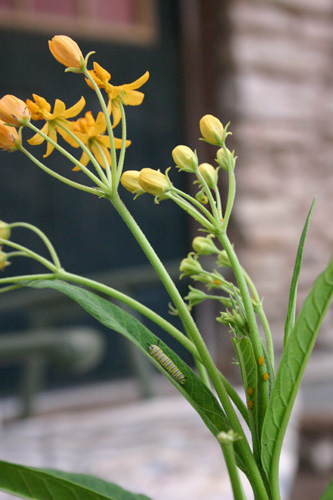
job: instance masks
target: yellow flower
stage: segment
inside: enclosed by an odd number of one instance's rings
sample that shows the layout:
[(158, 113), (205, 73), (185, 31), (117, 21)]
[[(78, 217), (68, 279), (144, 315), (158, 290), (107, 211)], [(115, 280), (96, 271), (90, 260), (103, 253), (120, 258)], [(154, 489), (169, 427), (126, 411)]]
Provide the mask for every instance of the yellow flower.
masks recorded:
[(11, 126), (7, 126), (1, 119), (0, 121), (0, 148), (9, 151), (13, 151), (18, 148), (17, 147), (20, 142), (20, 139), (18, 134), (15, 128)]
[(25, 103), (20, 99), (12, 95), (5, 95), (0, 101), (0, 119), (5, 123), (16, 126), (19, 126), (23, 123), (21, 122), (30, 119), (30, 113)]
[(123, 173), (121, 177), (121, 184), (129, 191), (134, 194), (140, 194), (144, 192), (144, 191), (140, 185), (138, 180), (140, 173), (139, 171), (128, 170)]
[(143, 168), (140, 172), (138, 179), (139, 184), (144, 191), (155, 196), (163, 193), (167, 188), (171, 187), (171, 184), (166, 175), (158, 171), (154, 170), (150, 168)]
[[(106, 92), (108, 96), (108, 110), (113, 116), (113, 128), (117, 125), (121, 119), (121, 110), (119, 104), (120, 103), (133, 106), (141, 104), (144, 98), (144, 93), (137, 91), (149, 78), (149, 74), (148, 70), (145, 74), (135, 81), (131, 83), (118, 86), (114, 86), (109, 83), (111, 77), (110, 73), (100, 66), (97, 62), (93, 62), (94, 70), (88, 71), (100, 89), (103, 88)], [(90, 80), (86, 79), (87, 84), (92, 87)]]
[(194, 172), (198, 165), (198, 160), (196, 154), (188, 147), (183, 145), (179, 145), (174, 148), (172, 152), (172, 156), (176, 165), (181, 170), (188, 172)]
[[(75, 116), (81, 112), (85, 104), (85, 100), (83, 97), (74, 105), (66, 110), (65, 104), (61, 100), (56, 99), (53, 112), (51, 114), (51, 105), (43, 98), (33, 93), (34, 102), (27, 98), (27, 105), (31, 113), (32, 119), (37, 120), (45, 120), (46, 122), (41, 131), (56, 143), (57, 141), (57, 132), (69, 143), (69, 134), (58, 125), (62, 124), (71, 129), (73, 125), (66, 120)], [(37, 133), (28, 141), (30, 145), (37, 145), (43, 143), (44, 139), (42, 136)], [(48, 142), (45, 157), (49, 156), (55, 147)]]
[(53, 37), (51, 41), (49, 41), (49, 48), (52, 54), (56, 60), (67, 67), (81, 68), (81, 61), (83, 57), (82, 53), (77, 43), (69, 37), (64, 35), (58, 35)]
[(214, 145), (218, 145), (222, 144), (223, 140), (224, 130), (223, 126), (220, 120), (212, 115), (208, 114), (201, 118), (200, 123), (200, 130), (203, 138), (209, 143)]
[[(105, 117), (102, 111), (98, 113), (96, 120), (93, 118), (92, 114), (89, 110), (83, 118), (79, 118), (75, 123), (73, 129), (73, 133), (80, 139), (82, 143), (86, 145), (93, 154), (100, 165), (105, 168), (104, 160), (101, 151), (103, 152), (109, 165), (111, 165), (111, 156), (109, 151), (110, 147), (110, 137), (107, 135), (103, 135), (107, 127)], [(90, 162), (89, 157), (84, 151), (79, 161), (85, 166)], [(122, 145), (122, 140), (115, 138), (115, 148), (120, 149)], [(67, 138), (68, 142), (74, 147), (78, 147), (78, 145), (73, 138)], [(126, 143), (126, 147), (130, 145), (131, 141), (127, 140)], [(79, 170), (81, 169), (77, 166), (72, 170)]]

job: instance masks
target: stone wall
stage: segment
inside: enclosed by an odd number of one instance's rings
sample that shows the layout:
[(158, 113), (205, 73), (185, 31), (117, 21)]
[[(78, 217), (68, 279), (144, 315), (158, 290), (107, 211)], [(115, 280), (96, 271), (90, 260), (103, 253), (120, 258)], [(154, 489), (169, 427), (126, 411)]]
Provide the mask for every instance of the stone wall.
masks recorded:
[[(230, 2), (228, 15), (232, 34), (230, 42), (232, 69), (221, 75), (219, 102), (225, 116), (232, 117), (232, 129), (238, 157), (237, 172), (238, 194), (234, 217), (240, 237), (237, 246), (243, 263), (252, 276), (264, 301), (267, 314), (272, 324), (274, 337), (281, 340), (292, 272), (299, 239), (308, 210), (315, 194), (317, 201), (307, 238), (299, 290), (299, 303), (304, 299), (316, 276), (326, 265), (332, 252), (333, 229), (332, 225), (333, 211), (333, 7), (331, 0), (283, 0), (263, 1), (235, 0)], [(332, 312), (325, 322), (317, 346), (333, 345)], [(221, 14), (224, 24), (226, 13), (222, 8)]]

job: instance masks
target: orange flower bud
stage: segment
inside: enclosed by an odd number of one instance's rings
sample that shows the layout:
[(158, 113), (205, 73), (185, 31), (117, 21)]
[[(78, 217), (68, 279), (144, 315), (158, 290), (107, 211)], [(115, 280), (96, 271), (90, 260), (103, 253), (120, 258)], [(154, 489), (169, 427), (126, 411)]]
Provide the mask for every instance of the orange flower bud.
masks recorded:
[(206, 114), (200, 121), (200, 130), (203, 138), (208, 142), (214, 145), (220, 145), (223, 141), (224, 129), (222, 124), (220, 120), (212, 115)]
[(12, 95), (5, 95), (0, 101), (0, 119), (4, 122), (15, 126), (19, 126), (23, 123), (21, 121), (30, 120), (31, 117), (30, 112), (25, 102)]
[(17, 149), (17, 145), (20, 141), (19, 136), (15, 128), (10, 126), (5, 125), (3, 121), (1, 119), (0, 122), (0, 148), (1, 148), (8, 151), (12, 151), (16, 149)]
[(171, 186), (170, 182), (166, 176), (162, 173), (160, 171), (154, 170), (150, 168), (143, 168), (139, 174), (138, 181), (142, 189), (148, 193), (156, 196), (163, 193), (165, 190)]
[(67, 67), (71, 67), (81, 69), (81, 60), (83, 57), (82, 53), (77, 43), (69, 37), (64, 35), (58, 35), (53, 37), (51, 41), (49, 41), (49, 48), (52, 54), (56, 60)]

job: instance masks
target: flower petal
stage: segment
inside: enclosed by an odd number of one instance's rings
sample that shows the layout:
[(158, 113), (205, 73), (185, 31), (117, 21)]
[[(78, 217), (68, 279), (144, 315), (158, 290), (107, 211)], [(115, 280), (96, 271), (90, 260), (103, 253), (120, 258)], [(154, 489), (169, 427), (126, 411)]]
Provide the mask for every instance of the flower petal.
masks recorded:
[[(45, 139), (39, 134), (37, 132), (34, 136), (29, 139), (28, 140), (27, 142), (32, 145), (38, 145), (42, 144)], [(48, 131), (49, 125), (47, 121), (42, 128), (41, 131), (42, 132), (47, 135), (48, 135)]]
[(53, 118), (56, 118), (63, 115), (66, 109), (64, 102), (58, 99), (56, 99), (53, 112)]
[(149, 78), (149, 73), (147, 70), (146, 73), (140, 77), (140, 78), (129, 84), (125, 84), (121, 86), (124, 90), (132, 90), (140, 88), (142, 85), (146, 83), (146, 82)]
[(122, 95), (122, 101), (127, 105), (133, 105), (131, 106), (139, 105), (141, 104), (144, 98), (144, 94), (141, 92), (133, 90), (128, 90), (130, 91), (124, 91)]
[(84, 97), (81, 97), (79, 101), (71, 107), (66, 110), (62, 115), (65, 118), (71, 118), (78, 115), (82, 110), (84, 107), (86, 103)]

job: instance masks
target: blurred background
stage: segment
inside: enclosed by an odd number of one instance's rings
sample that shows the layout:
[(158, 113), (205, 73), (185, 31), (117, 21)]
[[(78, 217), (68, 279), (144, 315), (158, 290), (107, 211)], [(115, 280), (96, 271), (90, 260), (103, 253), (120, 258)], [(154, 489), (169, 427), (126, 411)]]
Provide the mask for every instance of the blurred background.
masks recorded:
[[(146, 94), (142, 106), (127, 108), (128, 137), (133, 141), (126, 154), (126, 169), (159, 168), (163, 171), (173, 164), (171, 152), (176, 145), (185, 144), (198, 151), (200, 162), (214, 162), (215, 149), (199, 141), (199, 119), (208, 112), (219, 117), (224, 124), (231, 121), (229, 148), (237, 149), (237, 196), (230, 232), (241, 261), (256, 283), (272, 327), (278, 355), (281, 349), (290, 282), (299, 239), (313, 196), (318, 197), (307, 237), (299, 289), (300, 305), (318, 274), (325, 268), (332, 251), (333, 172), (332, 167), (333, 133), (333, 6), (330, 0), (275, 0), (271, 1), (221, 0), (0, 0), (0, 95), (13, 94), (26, 101), (34, 92), (52, 103), (58, 97), (71, 107), (83, 94), (94, 115), (99, 111), (94, 95), (79, 75), (68, 73), (51, 57), (47, 42), (54, 34), (66, 34), (76, 40), (84, 55), (94, 49), (93, 59), (110, 72), (113, 85), (133, 82), (148, 69), (151, 77), (141, 90)], [(106, 331), (61, 296), (51, 293), (24, 290), (0, 296), (0, 410), (6, 437), (0, 445), (1, 458), (8, 459), (14, 447), (10, 428), (18, 432), (17, 418), (34, 419), (77, 410), (132, 404), (147, 396), (169, 394), (169, 389), (159, 378), (152, 383), (151, 372), (138, 354), (121, 337)], [(18, 153), (1, 155), (0, 218), (8, 222), (25, 221), (39, 226), (52, 241), (66, 270), (102, 280), (129, 293), (163, 315), (168, 316), (168, 297), (146, 265), (145, 257), (108, 203), (70, 188), (49, 177)], [(300, 464), (291, 498), (317, 498), (333, 472), (332, 309), (327, 315), (307, 371), (299, 404)], [(136, 200), (122, 189), (122, 197), (177, 281), (179, 261), (189, 252), (196, 227), (170, 201), (154, 205), (152, 196), (143, 196)], [(237, 382), (230, 337), (214, 319), (219, 313), (212, 304), (203, 304), (194, 313), (220, 368), (232, 380)], [(47, 160), (47, 165), (79, 182), (86, 181), (82, 173), (69, 173), (70, 168), (55, 151)], [(3, 276), (40, 272), (34, 261), (15, 259)], [(41, 243), (26, 230), (15, 231), (15, 240), (42, 253)], [(177, 187), (192, 189), (188, 179), (173, 169), (170, 176)], [(32, 151), (42, 159), (44, 144)], [(185, 295), (188, 284), (183, 280), (178, 286)], [(223, 176), (220, 189), (225, 196)], [(175, 342), (165, 339), (177, 350)], [(213, 492), (206, 500), (214, 500)]]

